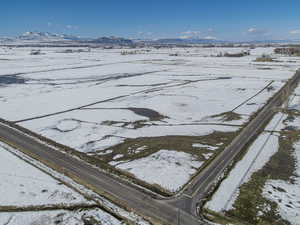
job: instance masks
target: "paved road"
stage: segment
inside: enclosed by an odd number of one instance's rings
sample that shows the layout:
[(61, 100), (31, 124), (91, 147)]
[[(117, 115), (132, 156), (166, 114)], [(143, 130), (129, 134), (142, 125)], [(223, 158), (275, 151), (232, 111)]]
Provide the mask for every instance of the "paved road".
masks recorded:
[(75, 158), (67, 154), (61, 152), (41, 143), (18, 131), (7, 126), (0, 124), (0, 140), (1, 140), (13, 146), (28, 155), (42, 162), (52, 168), (61, 172), (64, 172), (73, 177), (79, 178), (83, 185), (87, 184), (100, 194), (107, 196), (111, 196), (114, 200), (118, 199), (118, 203), (131, 209), (139, 214), (156, 219), (164, 224), (174, 225), (178, 224), (185, 225), (195, 225), (204, 224), (195, 217), (185, 212), (179, 210), (175, 207), (165, 202), (156, 200), (128, 185), (126, 185), (117, 178), (111, 176), (106, 173), (99, 170), (82, 161)]
[(260, 129), (263, 129), (265, 124), (270, 121), (276, 112), (276, 108), (282, 105), (289, 96), (295, 87), (297, 87), (299, 82), (300, 76), (300, 70), (298, 70), (291, 80), (289, 80), (281, 90), (275, 94), (272, 98), (263, 108), (258, 114), (241, 132), (233, 141), (230, 145), (226, 147), (224, 151), (219, 154), (202, 172), (198, 174), (186, 189), (183, 194), (176, 199), (171, 200), (170, 203), (179, 208), (193, 215), (197, 215), (197, 204), (205, 199), (210, 189), (216, 180), (233, 161), (236, 156), (242, 151), (248, 142), (258, 134)]
[(1, 140), (13, 146), (28, 155), (42, 162), (46, 165), (60, 172), (64, 172), (73, 178), (75, 177), (78, 182), (91, 188), (101, 195), (103, 195), (127, 208), (131, 209), (139, 214), (155, 219), (164, 224), (174, 225), (178, 224), (185, 225), (195, 225), (204, 224), (196, 216), (196, 207), (198, 202), (204, 199), (207, 195), (208, 191), (216, 180), (224, 171), (234, 158), (257, 133), (259, 129), (263, 128), (265, 123), (271, 119), (274, 114), (274, 108), (282, 104), (286, 98), (297, 85), (300, 78), (300, 70), (287, 84), (285, 88), (281, 89), (272, 99), (221, 154), (219, 154), (213, 162), (200, 173), (180, 196), (176, 198), (168, 200), (156, 200), (144, 193), (125, 183), (119, 179), (99, 170), (84, 162), (41, 143), (18, 131), (0, 123), (0, 140)]
[[(258, 120), (254, 123), (250, 124), (250, 127), (242, 132), (240, 134), (223, 152), (218, 155), (214, 161), (198, 175), (198, 176), (188, 187), (179, 198), (172, 201), (171, 200), (172, 204), (193, 215), (197, 215), (197, 204), (206, 198), (209, 190), (216, 180), (232, 162), (235, 157), (239, 154), (254, 135), (256, 135), (258, 130), (261, 129), (261, 126), (257, 125), (258, 123), (262, 125), (266, 122), (271, 119), (274, 113), (268, 111), (268, 110), (263, 112), (262, 119)], [(186, 204), (182, 204), (183, 201)]]

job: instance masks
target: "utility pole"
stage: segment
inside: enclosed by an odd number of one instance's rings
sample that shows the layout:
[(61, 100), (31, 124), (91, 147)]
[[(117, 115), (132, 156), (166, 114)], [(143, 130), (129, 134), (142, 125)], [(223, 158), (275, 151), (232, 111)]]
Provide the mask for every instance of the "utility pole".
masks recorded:
[(180, 225), (180, 209), (178, 207), (178, 211), (177, 215), (178, 214), (177, 219), (177, 221), (178, 219), (177, 224)]

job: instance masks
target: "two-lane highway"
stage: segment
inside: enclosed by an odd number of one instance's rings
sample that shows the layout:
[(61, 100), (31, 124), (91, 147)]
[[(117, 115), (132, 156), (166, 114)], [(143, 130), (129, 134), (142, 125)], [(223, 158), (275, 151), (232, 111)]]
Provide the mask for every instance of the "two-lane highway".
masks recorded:
[(197, 204), (204, 199), (215, 182), (225, 170), (233, 161), (236, 156), (241, 152), (249, 141), (254, 138), (275, 113), (274, 109), (283, 103), (292, 91), (298, 84), (300, 77), (300, 71), (297, 71), (293, 78), (287, 82), (283, 88), (273, 96), (271, 100), (265, 105), (255, 118), (248, 123), (248, 124), (225, 150), (218, 155), (206, 168), (199, 173), (187, 187), (182, 194), (172, 199), (158, 200), (154, 199), (145, 193), (138, 190), (133, 186), (118, 178), (96, 168), (89, 164), (70, 155), (55, 149), (9, 126), (0, 123), (0, 140), (12, 146), (33, 158), (40, 161), (51, 168), (67, 175), (74, 179), (79, 183), (82, 184), (123, 207), (133, 211), (146, 218), (151, 218), (152, 221), (162, 224), (175, 225), (179, 224), (184, 225), (194, 225), (205, 224), (197, 217), (196, 208)]
[(276, 112), (276, 108), (282, 105), (288, 98), (292, 92), (298, 85), (300, 78), (300, 70), (298, 70), (294, 76), (279, 90), (261, 110), (248, 124), (232, 142), (232, 143), (223, 150), (204, 170), (199, 173), (187, 187), (181, 196), (170, 201), (172, 204), (193, 215), (197, 215), (197, 205), (207, 197), (211, 188), (215, 182), (232, 162), (235, 158), (244, 148), (251, 139), (258, 135), (260, 130), (262, 131), (267, 122), (270, 121)]
[(99, 194), (108, 198), (125, 208), (130, 209), (141, 215), (153, 219), (163, 224), (175, 225), (179, 223), (183, 225), (197, 225), (202, 224), (197, 218), (185, 212), (180, 212), (180, 217), (177, 216), (179, 212), (177, 208), (164, 202), (153, 199), (146, 194), (126, 184), (117, 178), (106, 173), (92, 166), (85, 162), (74, 157), (54, 149), (47, 145), (45, 145), (38, 141), (21, 132), (0, 123), (0, 140), (16, 148), (22, 152), (40, 161), (51, 168), (60, 172), (65, 173), (71, 177), (76, 179), (76, 181), (92, 189)]

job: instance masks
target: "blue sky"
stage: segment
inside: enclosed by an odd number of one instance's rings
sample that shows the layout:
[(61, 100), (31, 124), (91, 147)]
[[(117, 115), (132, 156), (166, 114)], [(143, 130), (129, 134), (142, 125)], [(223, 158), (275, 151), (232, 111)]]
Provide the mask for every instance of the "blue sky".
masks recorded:
[(183, 1), (177, 0), (104, 0), (1, 0), (0, 7), (0, 36), (14, 36), (29, 31), (45, 31), (72, 34), (88, 37), (108, 36), (113, 35), (134, 38), (154, 38), (183, 37), (217, 38), (223, 40), (248, 40), (271, 39), (300, 39), (300, 0), (211, 0), (207, 1), (197, 0), (187, 0)]

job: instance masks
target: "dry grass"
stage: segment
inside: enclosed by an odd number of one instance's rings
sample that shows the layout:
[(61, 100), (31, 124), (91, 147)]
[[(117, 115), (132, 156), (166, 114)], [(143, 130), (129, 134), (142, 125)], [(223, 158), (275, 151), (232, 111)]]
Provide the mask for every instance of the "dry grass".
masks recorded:
[(255, 62), (275, 62), (275, 60), (273, 58), (269, 57), (259, 57), (257, 58), (256, 58)]
[[(285, 225), (290, 223), (280, 217), (278, 213), (277, 204), (265, 198), (262, 194), (264, 187), (268, 179), (283, 180), (293, 182), (291, 178), (294, 174), (295, 167), (296, 167), (293, 144), (300, 140), (300, 131), (286, 130), (280, 134), (279, 141), (279, 148), (277, 153), (273, 155), (268, 163), (261, 169), (252, 175), (251, 180), (241, 186), (239, 195), (233, 206), (233, 209), (225, 213), (229, 217), (237, 218), (241, 220), (249, 222), (254, 225), (263, 224)], [(266, 211), (266, 208), (271, 209)]]

